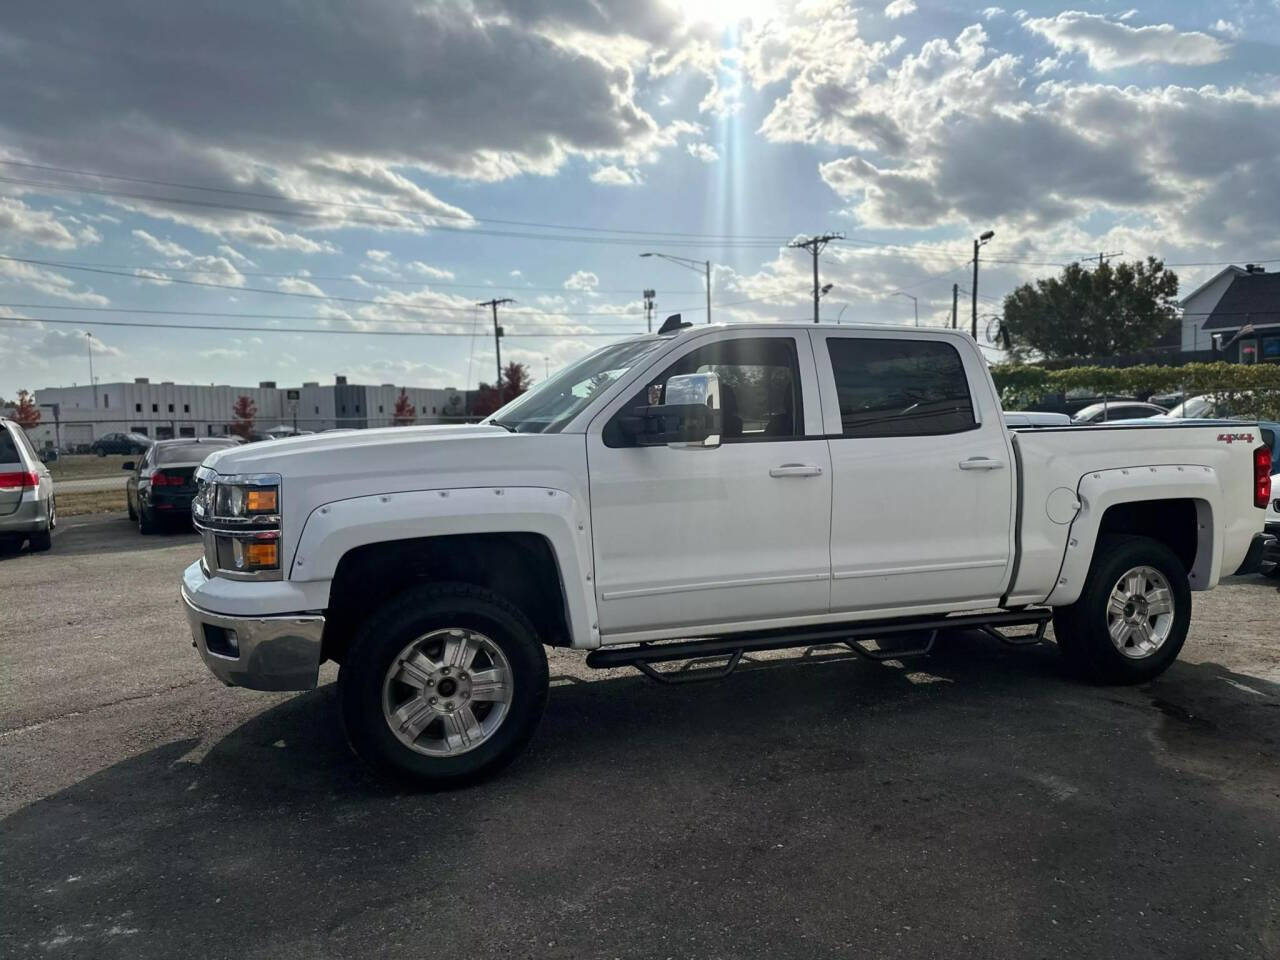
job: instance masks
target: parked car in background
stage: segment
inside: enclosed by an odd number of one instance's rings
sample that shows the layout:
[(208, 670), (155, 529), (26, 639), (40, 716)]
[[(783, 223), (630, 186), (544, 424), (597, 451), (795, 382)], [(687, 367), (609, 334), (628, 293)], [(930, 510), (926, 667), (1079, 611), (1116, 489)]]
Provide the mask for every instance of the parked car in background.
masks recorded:
[(39, 458), (22, 428), (14, 421), (0, 417), (0, 545), (19, 549), (25, 540), (33, 552), (48, 550), (52, 542), (52, 532), (56, 525), (56, 511), (52, 479), (48, 469)]
[(89, 448), (89, 452), (101, 456), (109, 454), (136, 454), (145, 452), (154, 442), (150, 438), (134, 433), (108, 433), (94, 441)]
[(1156, 404), (1133, 401), (1105, 401), (1092, 404), (1081, 409), (1071, 418), (1071, 423), (1096, 423), (1120, 420), (1140, 419), (1166, 413), (1167, 409)]
[(182, 438), (154, 442), (138, 461), (125, 461), (123, 468), (132, 472), (126, 482), (126, 500), (130, 520), (137, 520), (139, 532), (144, 535), (154, 533), (161, 522), (175, 519), (190, 520), (191, 498), (196, 490), (194, 472), (209, 453), (238, 445), (238, 441), (227, 438)]

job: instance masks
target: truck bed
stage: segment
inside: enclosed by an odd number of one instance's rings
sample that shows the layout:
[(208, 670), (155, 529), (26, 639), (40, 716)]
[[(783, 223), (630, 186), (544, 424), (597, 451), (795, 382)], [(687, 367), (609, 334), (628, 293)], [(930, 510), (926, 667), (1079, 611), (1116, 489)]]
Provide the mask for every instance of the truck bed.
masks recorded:
[[(1253, 450), (1263, 443), (1257, 425), (1243, 422), (1181, 423), (1171, 421), (1149, 424), (1102, 424), (1010, 430), (1017, 466), (1015, 567), (1006, 601), (1009, 605), (1038, 602), (1069, 603), (1078, 595), (1098, 533), (1114, 528), (1115, 514), (1104, 528), (1105, 513), (1112, 508), (1123, 511), (1125, 503), (1163, 498), (1154, 508), (1168, 511), (1169, 523), (1188, 525), (1192, 589), (1210, 590), (1221, 576), (1233, 574), (1244, 558), (1254, 535), (1262, 529), (1264, 511), (1253, 506)], [(1043, 585), (1055, 584), (1047, 596)], [(1197, 531), (1204, 539), (1196, 548)], [(1220, 531), (1216, 543), (1210, 534)], [(1072, 477), (1072, 487), (1062, 483)]]

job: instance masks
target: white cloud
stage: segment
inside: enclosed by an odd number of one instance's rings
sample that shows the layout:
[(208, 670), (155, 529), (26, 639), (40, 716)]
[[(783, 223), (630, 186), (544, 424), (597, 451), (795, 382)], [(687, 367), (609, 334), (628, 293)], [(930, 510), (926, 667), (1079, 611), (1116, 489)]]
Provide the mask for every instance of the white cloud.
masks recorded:
[(437, 267), (431, 265), (419, 260), (414, 260), (405, 264), (406, 267), (414, 272), (432, 279), (444, 281), (454, 279), (455, 275), (452, 271)]
[(1243, 34), (1242, 28), (1236, 23), (1220, 18), (1212, 25), (1210, 29), (1227, 36), (1234, 40), (1240, 39)]
[(509, 276), (515, 278), (519, 278), (523, 275), (521, 270), (517, 269), (510, 270)]
[(1006, 11), (1002, 8), (998, 6), (992, 6), (985, 8), (982, 12), (983, 19), (990, 20), (999, 16), (1004, 15)]
[(105, 306), (111, 304), (108, 298), (89, 289), (77, 289), (78, 284), (67, 276), (50, 269), (35, 265), (11, 261), (0, 260), (0, 285), (12, 284), (31, 289), (38, 292), (73, 302), (89, 305)]
[(914, 0), (891, 0), (884, 9), (884, 15), (890, 19), (897, 19), (916, 12), (917, 6)]
[(253, 261), (227, 244), (221, 244), (217, 246), (217, 251), (231, 260), (242, 266), (256, 266)]
[(0, 234), (57, 249), (74, 249), (84, 244), (98, 243), (101, 237), (93, 227), (87, 225), (77, 226), (74, 218), (68, 217), (69, 227), (50, 211), (34, 209), (16, 197), (0, 196)]
[(598, 184), (616, 186), (636, 186), (642, 182), (637, 172), (625, 170), (615, 165), (603, 165), (594, 171), (590, 177), (591, 182)]
[(579, 270), (572, 274), (563, 284), (565, 289), (592, 292), (599, 286), (599, 278), (594, 272)]
[(703, 162), (708, 164), (716, 162), (719, 158), (719, 154), (711, 145), (704, 142), (688, 143), (686, 148), (690, 156)]
[(1226, 57), (1227, 45), (1219, 39), (1199, 31), (1180, 32), (1170, 24), (1135, 27), (1102, 15), (1076, 11), (1064, 11), (1055, 17), (1026, 19), (1023, 26), (1043, 37), (1061, 51), (1083, 53), (1094, 68), (1105, 70), (1145, 63), (1163, 63), (1185, 65), (1203, 65), (1216, 62)]
[(277, 279), (277, 287), (283, 292), (320, 297), (325, 296), (325, 292), (319, 287), (308, 280), (294, 277)]
[(200, 351), (199, 356), (205, 359), (219, 361), (239, 360), (244, 358), (249, 355), (246, 350), (231, 348), (212, 348)]
[(135, 229), (131, 231), (132, 236), (139, 240), (152, 251), (162, 256), (172, 258), (192, 256), (191, 251), (171, 240), (162, 240), (141, 229)]

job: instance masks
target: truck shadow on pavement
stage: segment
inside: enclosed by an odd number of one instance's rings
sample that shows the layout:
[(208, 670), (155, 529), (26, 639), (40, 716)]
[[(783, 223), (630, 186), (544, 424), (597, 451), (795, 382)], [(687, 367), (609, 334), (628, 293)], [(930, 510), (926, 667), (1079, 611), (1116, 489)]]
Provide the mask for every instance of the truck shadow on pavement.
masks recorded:
[(933, 655), (896, 667), (827, 652), (753, 663), (724, 682), (665, 688), (628, 674), (555, 685), (544, 721), (525, 757), (489, 783), (445, 793), (416, 794), (376, 782), (349, 753), (337, 730), (334, 687), (297, 696), (256, 716), (209, 747), (186, 737), (118, 764), (0, 821), (6, 862), (0, 952), (9, 957), (53, 950), (79, 956), (423, 956), (447, 942), (454, 957), (718, 956), (723, 957), (1134, 955), (1273, 955), (1280, 938), (1273, 895), (1280, 878), (1280, 685), (1209, 664), (1179, 663), (1155, 683), (1133, 688), (1087, 687), (1062, 677), (1053, 647), (1006, 650), (983, 636), (947, 636)]

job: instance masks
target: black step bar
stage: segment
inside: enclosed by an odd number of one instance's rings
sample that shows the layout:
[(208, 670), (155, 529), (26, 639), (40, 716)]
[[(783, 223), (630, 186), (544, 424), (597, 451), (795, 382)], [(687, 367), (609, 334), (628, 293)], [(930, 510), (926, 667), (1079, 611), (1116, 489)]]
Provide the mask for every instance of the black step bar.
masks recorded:
[[(1026, 609), (920, 618), (853, 622), (797, 632), (786, 630), (759, 631), (703, 640), (657, 642), (597, 649), (587, 654), (586, 663), (589, 667), (601, 669), (632, 666), (653, 678), (676, 683), (671, 674), (660, 674), (648, 665), (654, 663), (681, 660), (700, 660), (725, 656), (731, 657), (727, 669), (711, 671), (693, 671), (681, 676), (680, 681), (696, 679), (718, 679), (729, 674), (746, 652), (838, 644), (846, 644), (857, 653), (879, 660), (929, 653), (938, 631), (980, 630), (1013, 646), (1040, 642), (1053, 612), (1047, 608)], [(865, 648), (858, 640), (883, 638), (927, 632), (931, 635), (923, 647), (899, 650)], [(1000, 631), (1002, 627), (1033, 626), (1037, 628), (1034, 634), (1025, 638), (1009, 638)]]

